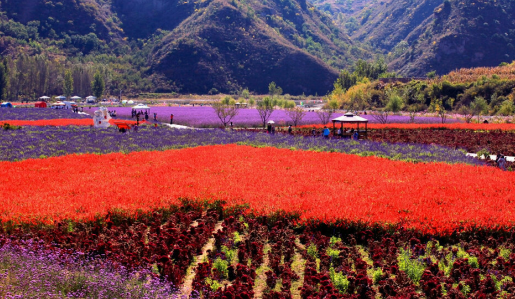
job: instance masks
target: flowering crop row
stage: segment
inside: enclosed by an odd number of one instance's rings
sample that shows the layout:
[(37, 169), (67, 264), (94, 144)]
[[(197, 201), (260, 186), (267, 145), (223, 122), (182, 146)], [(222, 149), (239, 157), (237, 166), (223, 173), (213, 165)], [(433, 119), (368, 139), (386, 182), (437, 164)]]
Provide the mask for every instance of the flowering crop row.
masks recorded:
[(71, 109), (61, 109), (39, 108), (4, 108), (0, 110), (0, 121), (5, 120), (40, 120), (63, 119), (91, 119), (91, 116), (84, 114), (73, 113)]
[[(370, 123), (367, 125), (368, 129), (376, 130), (389, 129), (405, 129), (409, 130), (430, 129), (437, 129), (460, 130), (483, 131), (491, 131), (495, 130), (508, 131), (515, 131), (515, 124), (494, 124), (460, 123), (432, 124), (392, 123), (386, 124), (382, 124)], [(325, 127), (322, 125), (305, 125), (300, 128), (312, 128), (314, 127), (319, 129)], [(350, 128), (348, 127), (356, 128), (357, 124), (346, 124), (343, 128)], [(331, 129), (333, 128), (332, 122), (331, 123), (324, 125)], [(360, 129), (365, 128), (365, 124), (361, 124)], [(336, 130), (341, 126), (336, 123)]]
[(397, 160), (405, 160), (421, 162), (437, 162), (479, 164), (477, 159), (466, 157), (464, 153), (444, 147), (429, 145), (416, 145), (390, 144), (377, 142), (341, 140), (332, 140), (296, 137), (280, 134), (275, 135), (236, 131), (226, 131), (215, 129), (191, 130), (176, 130), (163, 127), (150, 127), (144, 126), (136, 133), (121, 134), (114, 128), (103, 130), (86, 127), (72, 127), (25, 127), (20, 130), (0, 131), (0, 160), (9, 161), (17, 161), (32, 158), (59, 156), (76, 153), (91, 153), (102, 154), (116, 152), (129, 152), (147, 150), (163, 150), (206, 145), (229, 144), (237, 143), (255, 146), (270, 146), (282, 148), (342, 152), (366, 156), (374, 155)]
[(49, 221), (63, 219), (92, 219), (97, 213), (101, 215), (112, 209), (135, 211), (139, 209), (147, 210), (175, 203), (181, 198), (223, 200), (230, 204), (247, 204), (258, 213), (267, 214), (280, 210), (300, 213), (303, 220), (315, 219), (325, 222), (336, 222), (390, 225), (399, 223), (425, 232), (446, 234), (459, 229), (470, 229), (475, 227), (494, 228), (513, 225), (515, 182), (515, 174), (488, 167), (434, 163), (416, 164), (393, 161), (372, 157), (361, 157), (336, 153), (301, 151), (271, 148), (255, 148), (246, 146), (226, 145), (157, 152), (140, 152), (128, 154), (88, 155), (74, 155), (54, 158), (0, 163), (0, 213), (2, 221)]
[[(459, 149), (463, 149), (471, 153), (476, 153), (482, 150), (486, 150), (493, 154), (501, 153), (510, 156), (515, 156), (515, 133), (508, 128), (513, 125), (503, 125), (504, 129), (490, 130), (454, 129), (428, 128), (401, 128), (401, 125), (396, 128), (386, 126), (377, 130), (375, 125), (369, 125), (374, 129), (368, 131), (367, 138), (369, 140), (379, 142), (386, 142), (400, 144), (435, 144), (451, 148)], [(293, 134), (307, 137), (312, 136), (312, 127), (305, 127), (299, 130), (295, 130)], [(317, 129), (317, 134), (321, 133), (322, 129)]]
[[(333, 227), (330, 235), (323, 234), (315, 225), (300, 229), (287, 217), (271, 218), (237, 214), (231, 216), (221, 211), (182, 206), (183, 212), (162, 211), (138, 218), (111, 215), (104, 221), (92, 223), (62, 223), (52, 228), (32, 228), (11, 231), (9, 236), (0, 230), (0, 296), (10, 298), (14, 294), (25, 297), (66, 298), (119, 298), (235, 298), (248, 299), (257, 297), (266, 299), (319, 298), (426, 298), (507, 298), (515, 291), (513, 278), (515, 259), (513, 235), (487, 234), (453, 235), (444, 242), (432, 236), (430, 241), (425, 241), (415, 232), (400, 228), (394, 232), (358, 230), (351, 233)], [(192, 275), (184, 276), (186, 268), (193, 260)], [(216, 232), (211, 234), (215, 223), (220, 216), (223, 220), (218, 223)], [(180, 287), (181, 292), (174, 291), (174, 287)]]
[[(222, 124), (212, 107), (208, 106), (198, 107), (151, 107), (150, 112), (150, 118), (152, 119), (154, 113), (157, 113), (157, 119), (162, 122), (166, 123), (170, 122), (170, 115), (174, 114), (174, 124), (185, 125), (195, 127), (220, 127)], [(256, 109), (248, 109), (239, 109), (238, 115), (232, 120), (235, 126), (262, 126), (262, 121), (258, 112)], [(270, 120), (274, 120), (278, 124), (283, 125), (287, 125), (292, 122), (284, 110), (276, 109), (271, 115)], [(321, 122), (318, 115), (314, 112), (307, 112), (301, 123), (306, 124), (317, 124)], [(116, 110), (118, 117), (131, 118), (132, 107), (121, 107), (119, 108), (110, 108), (110, 110)], [(93, 114), (95, 110), (85, 109), (84, 112)], [(342, 115), (336, 113), (335, 117)]]
[[(92, 118), (85, 118), (83, 119), (55, 119), (33, 120), (6, 120), (0, 121), (0, 126), (6, 123), (14, 126), (93, 126), (94, 124)], [(124, 120), (117, 120), (111, 119), (110, 122), (113, 126), (116, 123), (123, 123), (131, 125), (135, 125), (138, 121)], [(140, 124), (146, 122), (144, 121), (140, 121)]]

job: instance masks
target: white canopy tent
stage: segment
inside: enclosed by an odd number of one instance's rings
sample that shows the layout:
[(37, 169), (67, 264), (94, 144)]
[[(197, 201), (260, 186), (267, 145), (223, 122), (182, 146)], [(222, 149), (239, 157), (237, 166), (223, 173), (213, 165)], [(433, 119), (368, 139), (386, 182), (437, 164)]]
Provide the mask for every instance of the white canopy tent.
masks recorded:
[(82, 98), (78, 96), (71, 97), (72, 100), (78, 100), (82, 99)]
[(43, 100), (47, 100), (51, 99), (51, 98), (47, 96), (43, 96), (38, 99)]
[(63, 96), (59, 96), (55, 98), (61, 101), (63, 101), (67, 99), (67, 97)]
[[(350, 112), (349, 112), (341, 116), (336, 118), (332, 120), (333, 124), (333, 135), (337, 136), (336, 131), (336, 123), (340, 123), (341, 125), (342, 136), (350, 136), (350, 134), (348, 133), (343, 133), (343, 125), (346, 124), (357, 124), (357, 131), (360, 136), (365, 136), (363, 137), (367, 138), (368, 132), (368, 119), (358, 116)], [(365, 130), (360, 131), (360, 124), (365, 124)]]
[(61, 102), (56, 102), (50, 105), (52, 106), (50, 107), (55, 108), (64, 108), (62, 107), (66, 106), (66, 104)]
[(148, 112), (146, 113), (150, 114), (150, 109), (152, 109), (148, 106), (143, 104), (139, 104), (133, 107), (132, 108), (133, 111), (141, 111), (146, 110), (144, 111), (148, 110)]
[(92, 103), (96, 102), (97, 98), (93, 96), (88, 96), (86, 99), (86, 100), (88, 103)]

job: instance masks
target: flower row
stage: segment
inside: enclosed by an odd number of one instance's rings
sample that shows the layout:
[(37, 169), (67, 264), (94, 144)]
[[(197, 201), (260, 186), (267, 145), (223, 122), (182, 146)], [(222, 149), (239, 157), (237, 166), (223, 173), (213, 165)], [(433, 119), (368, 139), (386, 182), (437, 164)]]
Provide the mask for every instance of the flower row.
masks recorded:
[(362, 157), (337, 153), (304, 151), (231, 145), (209, 146), (159, 152), (140, 152), (127, 154), (77, 155), (17, 162), (0, 162), (0, 213), (2, 221), (25, 222), (29, 221), (48, 222), (61, 219), (91, 219), (112, 209), (133, 211), (153, 209), (177, 203), (179, 198), (225, 200), (229, 205), (248, 204), (256, 213), (267, 214), (283, 210), (301, 215), (302, 221), (316, 220), (328, 223), (379, 225), (386, 227), (399, 224), (429, 233), (448, 234), (458, 230), (468, 230), (476, 228), (494, 229), (513, 225), (515, 182), (515, 174), (484, 166), (452, 165), (440, 163), (414, 164), (373, 157)]

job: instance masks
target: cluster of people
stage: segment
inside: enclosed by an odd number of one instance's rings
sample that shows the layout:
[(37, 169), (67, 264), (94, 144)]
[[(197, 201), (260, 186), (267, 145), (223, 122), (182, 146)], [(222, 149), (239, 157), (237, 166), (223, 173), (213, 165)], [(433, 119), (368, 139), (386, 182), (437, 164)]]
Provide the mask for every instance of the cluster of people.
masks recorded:
[[(79, 113), (79, 107), (77, 106), (73, 107), (72, 105), (72, 109), (73, 113)], [(80, 107), (80, 111), (83, 112), (83, 107)]]
[[(339, 130), (338, 128), (337, 134), (333, 137), (338, 138), (343, 138), (347, 137), (356, 140), (360, 139), (359, 138), (359, 132), (352, 129), (345, 132), (340, 128)], [(329, 139), (331, 131), (330, 130), (327, 126), (324, 126), (324, 128), (322, 131), (322, 135), (325, 139)], [(318, 134), (316, 128), (312, 128), (312, 136), (315, 138)], [(289, 127), (289, 131), (290, 133), (290, 129)]]
[(116, 110), (112, 110), (114, 111), (108, 111), (109, 115), (113, 118), (117, 117), (117, 113)]
[(269, 123), (267, 127), (267, 132), (270, 134), (274, 135), (276, 131), (276, 129), (274, 125), (270, 123)]
[[(136, 117), (136, 118), (139, 123), (140, 118), (144, 118), (145, 121), (148, 121), (149, 117), (149, 115), (147, 111), (140, 111), (132, 110), (131, 112), (131, 116), (132, 118)], [(155, 117), (157, 117), (157, 114), (155, 114)]]

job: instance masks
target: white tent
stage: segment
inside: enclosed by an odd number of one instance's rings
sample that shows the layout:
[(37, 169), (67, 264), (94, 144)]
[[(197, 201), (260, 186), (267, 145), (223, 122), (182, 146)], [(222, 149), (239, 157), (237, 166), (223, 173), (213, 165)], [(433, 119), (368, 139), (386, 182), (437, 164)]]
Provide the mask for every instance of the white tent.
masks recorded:
[(268, 124), (274, 124), (276, 123), (272, 120), (268, 121)]
[(47, 96), (43, 96), (38, 99), (44, 100), (47, 100), (51, 98)]
[(134, 104), (134, 101), (133, 100), (130, 100), (126, 103), (130, 105)]
[(71, 97), (72, 100), (78, 100), (82, 99), (82, 98), (78, 96)]
[(149, 108), (147, 105), (141, 104), (139, 104), (131, 108), (134, 110), (150, 110), (150, 106)]
[(64, 96), (59, 96), (57, 97), (55, 98), (62, 101), (68, 99)]

